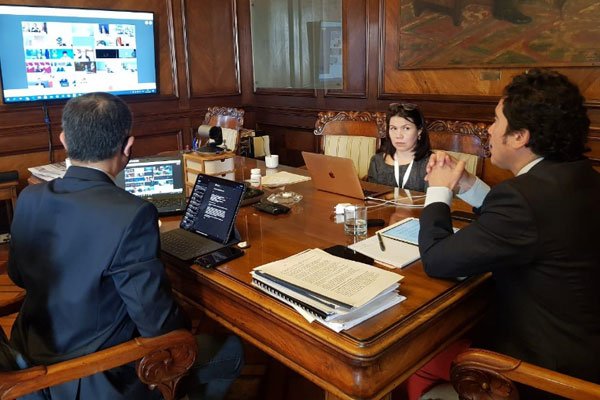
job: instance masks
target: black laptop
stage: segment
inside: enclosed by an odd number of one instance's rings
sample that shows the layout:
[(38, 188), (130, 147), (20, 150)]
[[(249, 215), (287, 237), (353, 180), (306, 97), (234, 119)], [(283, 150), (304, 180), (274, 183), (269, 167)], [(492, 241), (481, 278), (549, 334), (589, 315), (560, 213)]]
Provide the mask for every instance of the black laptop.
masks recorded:
[(245, 184), (209, 175), (198, 174), (192, 193), (189, 200), (179, 228), (161, 234), (161, 250), (182, 260), (192, 260), (197, 257), (239, 242), (240, 238), (235, 227), (235, 221), (245, 189)]
[(143, 198), (155, 205), (160, 215), (165, 215), (181, 213), (185, 210), (186, 203), (183, 176), (182, 160), (180, 155), (172, 156), (155, 156), (131, 159), (123, 171), (117, 176), (116, 181), (118, 186), (135, 195)]

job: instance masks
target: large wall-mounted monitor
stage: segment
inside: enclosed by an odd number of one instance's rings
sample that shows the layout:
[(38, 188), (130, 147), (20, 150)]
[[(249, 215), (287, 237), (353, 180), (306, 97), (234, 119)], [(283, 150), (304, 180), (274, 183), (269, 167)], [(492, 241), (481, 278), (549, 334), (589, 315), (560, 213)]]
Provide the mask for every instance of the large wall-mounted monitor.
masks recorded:
[(104, 10), (27, 6), (0, 5), (0, 68), (4, 103), (60, 100), (98, 91), (109, 92), (116, 95), (140, 95), (157, 93), (157, 72), (154, 15), (150, 12)]

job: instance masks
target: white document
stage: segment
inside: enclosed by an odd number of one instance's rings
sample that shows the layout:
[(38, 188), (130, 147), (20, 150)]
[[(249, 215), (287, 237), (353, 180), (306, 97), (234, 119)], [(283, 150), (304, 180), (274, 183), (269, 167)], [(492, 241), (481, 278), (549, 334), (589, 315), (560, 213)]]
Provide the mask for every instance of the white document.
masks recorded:
[(322, 299), (315, 295), (301, 290), (297, 291), (287, 286), (278, 283), (260, 275), (258, 271), (252, 271), (252, 285), (273, 297), (291, 306), (310, 323), (316, 321), (337, 332), (350, 328), (407, 299), (397, 293), (398, 283), (392, 286), (365, 304), (360, 307), (347, 308), (328, 303), (328, 299)]
[(271, 187), (275, 187), (289, 185), (310, 180), (310, 177), (297, 174), (290, 173), (285, 171), (280, 171), (274, 174), (270, 174), (262, 177), (261, 182), (263, 186)]
[(403, 277), (395, 273), (378, 268), (373, 266), (334, 256), (320, 249), (311, 249), (284, 259), (255, 268), (255, 270), (270, 277), (290, 284), (323, 297), (340, 306), (349, 308), (362, 306), (383, 292), (388, 291), (391, 286), (395, 286)]
[(318, 318), (316, 320), (336, 332), (349, 329), (370, 318), (407, 299), (405, 296), (400, 295), (396, 292), (390, 292), (375, 299), (364, 306), (356, 309), (345, 314), (342, 314), (326, 321)]
[[(406, 218), (380, 230), (373, 236), (349, 246), (348, 247), (375, 260), (393, 268), (401, 268), (406, 266), (419, 259), (420, 255), (418, 247), (419, 222), (418, 218), (411, 218)], [(381, 239), (383, 243), (383, 251), (378, 239), (377, 234), (381, 234)], [(453, 228), (456, 233), (459, 228)]]
[(377, 235), (376, 235), (363, 240), (349, 246), (349, 248), (374, 259), (375, 260), (393, 268), (401, 268), (406, 266), (419, 259), (420, 257), (418, 246), (410, 244), (397, 240), (386, 237), (382, 235), (382, 240), (385, 247), (385, 251), (381, 249)]
[(62, 178), (66, 172), (66, 163), (64, 162), (60, 162), (41, 166), (28, 168), (29, 171), (35, 176), (45, 181), (49, 181), (58, 178)]

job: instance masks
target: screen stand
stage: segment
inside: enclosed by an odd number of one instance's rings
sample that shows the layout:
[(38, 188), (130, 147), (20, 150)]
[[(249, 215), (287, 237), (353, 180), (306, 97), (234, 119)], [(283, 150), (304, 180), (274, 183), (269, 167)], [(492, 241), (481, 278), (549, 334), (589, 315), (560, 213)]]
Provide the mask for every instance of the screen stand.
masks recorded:
[(48, 133), (48, 144), (49, 162), (54, 164), (53, 143), (52, 134), (51, 121), (48, 110), (46, 101), (44, 101), (42, 106), (44, 114), (44, 121), (46, 125)]
[(230, 234), (229, 240), (227, 241), (226, 246), (230, 246), (239, 243), (241, 240), (241, 236), (236, 226), (234, 226)]

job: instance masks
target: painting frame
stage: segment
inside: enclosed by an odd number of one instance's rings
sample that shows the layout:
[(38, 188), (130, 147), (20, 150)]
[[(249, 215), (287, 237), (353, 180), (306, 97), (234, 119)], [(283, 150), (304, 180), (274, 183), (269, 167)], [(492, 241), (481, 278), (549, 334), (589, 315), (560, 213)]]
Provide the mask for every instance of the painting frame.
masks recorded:
[[(531, 0), (526, 4), (518, 3), (522, 10), (515, 11), (530, 21), (525, 23), (511, 22), (494, 14), (497, 5), (481, 4), (464, 0), (399, 0), (399, 10), (397, 32), (399, 38), (397, 51), (398, 55), (397, 70), (406, 70), (480, 68), (519, 68), (536, 66), (557, 68), (568, 67), (600, 67), (600, 13), (594, 11), (595, 0)], [(492, 4), (507, 3), (507, 0), (493, 0)]]

